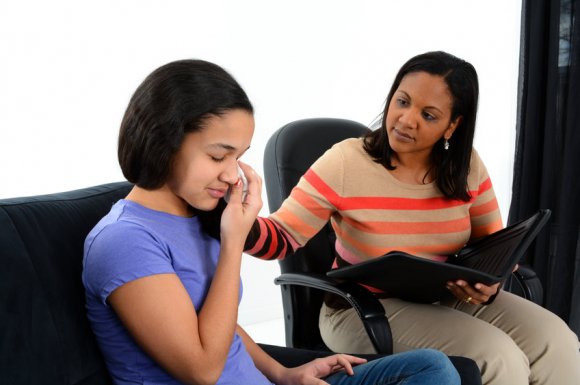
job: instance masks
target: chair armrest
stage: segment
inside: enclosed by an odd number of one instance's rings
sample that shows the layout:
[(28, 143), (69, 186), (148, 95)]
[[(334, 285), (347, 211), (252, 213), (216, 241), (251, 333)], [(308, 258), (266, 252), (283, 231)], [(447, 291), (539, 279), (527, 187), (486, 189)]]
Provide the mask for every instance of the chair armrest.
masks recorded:
[(321, 274), (307, 274), (285, 273), (274, 279), (275, 284), (280, 285), (295, 285), (308, 287), (325, 291), (338, 295), (345, 299), (354, 308), (362, 322), (377, 353), (386, 354), (392, 354), (392, 338), (390, 326), (382, 305), (372, 294), (372, 293), (362, 286), (355, 283), (335, 280)]
[(541, 282), (534, 271), (530, 266), (521, 264), (517, 270), (513, 272), (504, 285), (504, 289), (529, 300), (543, 307), (543, 287)]

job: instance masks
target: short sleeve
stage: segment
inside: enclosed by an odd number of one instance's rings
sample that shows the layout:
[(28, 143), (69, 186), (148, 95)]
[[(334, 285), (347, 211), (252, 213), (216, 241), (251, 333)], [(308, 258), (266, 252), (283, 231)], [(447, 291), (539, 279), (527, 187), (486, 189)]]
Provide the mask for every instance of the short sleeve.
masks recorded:
[(86, 289), (106, 305), (107, 298), (117, 288), (131, 281), (148, 276), (159, 274), (175, 273), (168, 248), (144, 227), (130, 222), (118, 221), (105, 227), (91, 239), (87, 241), (87, 246), (83, 277)]

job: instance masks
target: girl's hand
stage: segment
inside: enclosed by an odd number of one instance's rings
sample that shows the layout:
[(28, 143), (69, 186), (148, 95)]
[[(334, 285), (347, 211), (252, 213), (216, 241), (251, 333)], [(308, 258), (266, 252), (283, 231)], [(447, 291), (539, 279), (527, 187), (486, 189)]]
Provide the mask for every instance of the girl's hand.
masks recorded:
[(473, 286), (469, 285), (466, 281), (459, 280), (454, 282), (451, 281), (447, 282), (447, 287), (455, 297), (467, 303), (476, 305), (485, 303), (494, 295), (498, 292), (501, 283), (497, 283), (491, 286), (488, 286), (481, 283), (478, 283)]
[(248, 182), (248, 188), (245, 200), (242, 203), (242, 192), (243, 188), (241, 178), (232, 187), (228, 203), (222, 215), (220, 227), (221, 237), (222, 241), (231, 239), (235, 239), (243, 244), (257, 216), (263, 205), (261, 197), (262, 185), (262, 180), (250, 166), (242, 162), (238, 162)]
[(355, 375), (351, 366), (361, 364), (367, 361), (364, 359), (344, 354), (337, 354), (330, 356), (316, 359), (299, 367), (287, 369), (282, 382), (285, 385), (327, 385), (329, 384), (321, 379), (335, 373), (343, 370), (349, 375)]
[[(248, 183), (248, 187), (247, 194), (244, 201), (242, 202), (246, 210), (253, 210), (256, 217), (263, 206), (261, 195), (262, 189), (262, 178), (248, 165), (242, 162), (238, 162), (245, 176)], [(240, 199), (241, 202), (241, 196)]]

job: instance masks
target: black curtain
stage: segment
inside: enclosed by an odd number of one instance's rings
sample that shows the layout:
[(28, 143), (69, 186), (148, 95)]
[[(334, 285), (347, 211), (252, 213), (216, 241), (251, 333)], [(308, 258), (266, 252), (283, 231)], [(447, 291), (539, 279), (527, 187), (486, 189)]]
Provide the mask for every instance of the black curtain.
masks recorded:
[(576, 333), (580, 334), (580, 94), (580, 0), (522, 0), (522, 24), (516, 148), (514, 168), (513, 193), (508, 222), (513, 223), (529, 216), (540, 208), (552, 209), (552, 218), (526, 256), (526, 262), (531, 265), (538, 275), (544, 287), (544, 306), (564, 319)]

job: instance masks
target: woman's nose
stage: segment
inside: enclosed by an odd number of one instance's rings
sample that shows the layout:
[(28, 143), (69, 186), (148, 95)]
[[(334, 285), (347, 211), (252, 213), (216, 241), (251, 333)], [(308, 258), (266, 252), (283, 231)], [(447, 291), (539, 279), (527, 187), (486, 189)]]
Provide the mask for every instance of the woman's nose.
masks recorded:
[(418, 119), (418, 112), (416, 111), (412, 108), (407, 108), (409, 109), (404, 110), (399, 118), (399, 121), (405, 125), (411, 128), (416, 128)]

